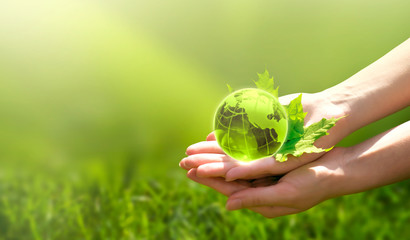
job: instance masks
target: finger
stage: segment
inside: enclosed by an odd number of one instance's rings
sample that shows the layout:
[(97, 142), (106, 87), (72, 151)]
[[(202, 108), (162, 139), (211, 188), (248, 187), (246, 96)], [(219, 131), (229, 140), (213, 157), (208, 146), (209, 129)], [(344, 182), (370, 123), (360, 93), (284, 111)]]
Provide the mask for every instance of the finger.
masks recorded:
[(250, 162), (241, 164), (234, 167), (230, 169), (226, 172), (226, 180), (228, 181), (232, 181), (238, 179), (254, 179), (259, 178), (273, 174), (271, 172), (274, 168), (275, 160), (272, 158), (266, 158), (264, 159), (257, 160)]
[(261, 178), (251, 181), (251, 187), (264, 187), (273, 185), (279, 182), (280, 176), (269, 176), (267, 177)]
[[(243, 190), (249, 188), (250, 183), (246, 181), (240, 180), (235, 181), (231, 182), (227, 182), (222, 178), (202, 178), (196, 176), (196, 169), (191, 169), (187, 174), (188, 177), (194, 181), (207, 186), (227, 196), (229, 196), (235, 193)], [(299, 210), (293, 208), (281, 207), (276, 207), (265, 206), (263, 207), (250, 207), (249, 209), (262, 215), (268, 218), (272, 218), (299, 212)], [(227, 207), (228, 211), (230, 209)]]
[(216, 141), (206, 141), (202, 142), (196, 143), (187, 148), (186, 153), (188, 155), (192, 155), (202, 153), (214, 153), (225, 154)]
[(203, 164), (219, 162), (225, 162), (232, 161), (232, 160), (229, 156), (222, 154), (217, 154), (205, 153), (203, 154), (198, 154), (189, 156), (181, 160), (180, 165), (183, 168), (188, 170), (192, 168), (196, 168)]
[(217, 191), (227, 196), (229, 196), (238, 191), (243, 190), (249, 187), (250, 183), (246, 181), (240, 180), (242, 181), (227, 182), (222, 178), (203, 178), (196, 176), (196, 168), (189, 170), (187, 174), (188, 178), (189, 178), (194, 181), (212, 188)]
[(287, 215), (294, 214), (300, 212), (300, 210), (294, 208), (282, 207), (278, 206), (275, 206), (271, 207), (257, 207), (249, 208), (249, 209), (262, 215), (267, 218), (273, 218)]
[(228, 170), (226, 174), (226, 180), (231, 181), (237, 179), (254, 179), (261, 178), (267, 176), (284, 174), (308, 162), (309, 155), (302, 156), (297, 158), (290, 156), (289, 157), (288, 161), (284, 162), (279, 162), (274, 159), (274, 157), (270, 157), (261, 159), (246, 163), (240, 164)]
[(206, 140), (209, 141), (216, 141), (215, 133), (213, 132), (212, 132), (207, 136)]
[(197, 167), (197, 176), (202, 177), (225, 177), (227, 171), (237, 165), (237, 163), (236, 162), (228, 161), (224, 161), (220, 162), (216, 162), (203, 164)]
[(229, 197), (228, 201), (226, 206), (228, 210), (234, 210), (244, 208), (256, 207), (261, 206), (280, 206), (289, 207), (293, 204), (290, 200), (293, 196), (292, 187), (288, 184), (282, 182), (275, 185), (267, 187), (248, 188), (242, 191), (237, 192)]

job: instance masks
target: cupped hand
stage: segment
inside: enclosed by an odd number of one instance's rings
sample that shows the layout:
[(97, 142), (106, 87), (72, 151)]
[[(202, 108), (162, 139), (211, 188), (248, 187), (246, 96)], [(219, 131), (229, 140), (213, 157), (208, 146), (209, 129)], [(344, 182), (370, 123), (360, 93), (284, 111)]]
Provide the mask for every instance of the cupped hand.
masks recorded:
[[(272, 157), (262, 159), (249, 162), (243, 162), (233, 159), (224, 153), (216, 141), (215, 136), (212, 132), (207, 138), (207, 141), (197, 143), (188, 147), (186, 151), (187, 157), (180, 161), (180, 166), (187, 170), (196, 168), (196, 174), (201, 177), (224, 177), (228, 182), (237, 179), (257, 179), (267, 176), (284, 174), (298, 167), (313, 161), (321, 157), (323, 153), (304, 154), (300, 157), (289, 156), (288, 161), (284, 162), (278, 162)], [(320, 94), (303, 94), (302, 99), (303, 110), (308, 113), (305, 119), (305, 127), (324, 118), (338, 118), (346, 115), (346, 111), (333, 104)], [(346, 120), (343, 118), (329, 131), (329, 135), (324, 136), (317, 140), (315, 144), (317, 147), (328, 148), (334, 145), (348, 134)], [(290, 101), (298, 96), (298, 93), (281, 97), (279, 99), (282, 105), (287, 105)]]
[(314, 206), (327, 199), (338, 196), (336, 192), (337, 187), (344, 175), (342, 168), (345, 148), (335, 148), (318, 160), (300, 167), (288, 173), (277, 181), (277, 179), (266, 177), (254, 181), (238, 180), (227, 182), (223, 177), (198, 177), (198, 170), (195, 168), (190, 169), (187, 174), (189, 178), (199, 183), (210, 187), (227, 196), (228, 200), (226, 206), (227, 210), (234, 210), (247, 208), (260, 214), (268, 218), (272, 218), (296, 213), (304, 211)]

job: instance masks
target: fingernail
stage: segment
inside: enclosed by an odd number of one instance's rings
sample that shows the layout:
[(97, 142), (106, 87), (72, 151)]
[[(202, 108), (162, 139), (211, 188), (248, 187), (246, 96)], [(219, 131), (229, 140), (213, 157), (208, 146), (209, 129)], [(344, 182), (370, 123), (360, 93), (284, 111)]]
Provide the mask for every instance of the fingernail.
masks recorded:
[(226, 177), (225, 180), (226, 182), (230, 182), (236, 180), (236, 179), (230, 177)]
[(193, 175), (197, 176), (196, 175), (196, 169), (194, 168), (190, 168), (192, 169), (189, 169), (187, 173), (188, 177), (192, 176)]
[(184, 165), (185, 161), (183, 161), (187, 158), (183, 158), (179, 163), (179, 166), (182, 168), (186, 168), (185, 163)]
[(226, 205), (226, 209), (232, 211), (232, 210), (236, 210), (242, 208), (242, 201), (239, 199), (236, 199), (228, 201)]
[(230, 182), (236, 180), (236, 178), (234, 178), (230, 175), (233, 175), (228, 172), (230, 172), (229, 170), (226, 174), (225, 179), (226, 182)]
[(188, 146), (185, 153), (187, 154), (185, 155), (190, 155), (190, 154), (192, 150), (192, 146), (194, 145), (189, 145), (191, 146)]

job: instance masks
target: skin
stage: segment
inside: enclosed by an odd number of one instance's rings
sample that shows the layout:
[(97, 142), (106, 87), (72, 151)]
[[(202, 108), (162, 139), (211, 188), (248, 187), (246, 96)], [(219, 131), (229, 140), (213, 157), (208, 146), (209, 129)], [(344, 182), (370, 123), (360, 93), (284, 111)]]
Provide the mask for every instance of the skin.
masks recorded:
[[(271, 179), (264, 178), (258, 183), (241, 180), (227, 182), (223, 177), (197, 177), (195, 168), (190, 169), (187, 175), (190, 179), (210, 187), (227, 196), (228, 200), (226, 206), (227, 210), (234, 210), (248, 208), (268, 218), (272, 218), (304, 211), (328, 199), (340, 196), (364, 191), (410, 178), (410, 163), (408, 147), (410, 143), (410, 121), (355, 146), (347, 148), (336, 148), (315, 161), (300, 167), (286, 174), (277, 182)], [(391, 163), (394, 158), (395, 164)]]
[[(180, 166), (188, 171), (188, 177), (197, 182), (208, 186), (228, 196), (227, 209), (232, 210), (248, 208), (267, 217), (274, 217), (301, 212), (327, 199), (363, 191), (410, 178), (410, 123), (407, 122), (399, 126), (355, 146), (347, 148), (335, 148), (328, 153), (312, 154), (305, 154), (298, 158), (292, 157), (286, 162), (280, 163), (271, 157), (246, 163), (237, 161), (224, 154), (216, 142), (212, 133), (207, 137), (207, 141), (189, 146), (186, 152), (188, 156), (180, 161)], [(410, 38), (375, 62), (345, 81), (324, 91), (313, 94), (303, 94), (302, 103), (306, 112), (305, 126), (324, 118), (345, 116), (329, 131), (329, 135), (320, 138), (314, 145), (325, 148), (332, 146), (351, 133), (368, 124), (409, 106), (410, 102)], [(281, 104), (286, 104), (298, 94), (280, 97)], [(284, 176), (277, 181), (276, 175)]]
[[(278, 175), (286, 173), (298, 167), (315, 160), (325, 153), (305, 154), (298, 158), (290, 156), (288, 161), (282, 163), (278, 162), (272, 157), (249, 162), (243, 162), (235, 160), (225, 154), (221, 148), (217, 144), (214, 134), (212, 133), (207, 137), (207, 141), (195, 144), (188, 147), (186, 151), (187, 157), (181, 161), (180, 166), (188, 170), (192, 168), (197, 168), (197, 175), (203, 177), (216, 177), (221, 176), (225, 177), (228, 182), (237, 179), (254, 179), (272, 175)], [(304, 111), (308, 113), (305, 119), (305, 125), (309, 125), (315, 122), (319, 121), (323, 118), (338, 118), (347, 115), (344, 110), (335, 106), (324, 104), (320, 106), (316, 103), (320, 102), (319, 96), (315, 94), (307, 94), (303, 93), (302, 102), (304, 107)], [(316, 147), (328, 148), (334, 145), (347, 135), (346, 127), (348, 123), (345, 118), (343, 118), (329, 131), (329, 135), (320, 138), (315, 143)], [(293, 94), (279, 98), (281, 104), (285, 105), (300, 94)], [(323, 111), (326, 114), (316, 114)]]

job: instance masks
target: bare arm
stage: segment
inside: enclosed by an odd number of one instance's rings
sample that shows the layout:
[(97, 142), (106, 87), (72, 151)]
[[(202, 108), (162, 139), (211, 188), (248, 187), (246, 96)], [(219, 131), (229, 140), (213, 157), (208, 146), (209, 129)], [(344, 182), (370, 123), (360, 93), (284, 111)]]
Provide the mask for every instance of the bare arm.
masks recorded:
[(344, 159), (341, 165), (343, 183), (337, 191), (335, 195), (344, 195), (359, 192), (401, 181), (410, 178), (410, 121), (409, 121), (362, 143), (347, 149)]
[[(326, 148), (336, 144), (345, 137), (360, 128), (368, 124), (409, 106), (410, 102), (410, 38), (381, 58), (345, 81), (331, 88), (315, 94), (304, 94), (302, 100), (304, 111), (308, 112), (305, 124), (309, 125), (324, 118), (347, 116), (337, 122), (335, 127), (330, 130), (330, 134), (319, 139), (315, 144), (319, 147)], [(258, 178), (266, 176), (282, 174), (319, 158), (324, 154), (305, 154), (298, 158), (291, 157), (287, 162), (279, 163), (272, 158), (268, 158), (246, 163), (238, 162), (226, 156), (216, 143), (211, 134), (207, 142), (203, 142), (190, 146), (187, 150), (188, 157), (181, 161), (181, 166), (186, 169), (197, 168), (197, 173), (203, 177), (213, 177), (220, 176), (225, 177), (229, 180)], [(283, 104), (289, 102), (295, 95), (280, 98)]]
[(348, 115), (346, 119), (348, 128), (347, 130), (348, 134), (370, 123), (389, 115), (410, 105), (410, 38), (378, 60), (343, 82), (318, 94), (328, 101), (342, 108)]
[(248, 208), (270, 218), (302, 212), (328, 199), (340, 196), (364, 191), (410, 178), (410, 121), (401, 125), (353, 147), (345, 148), (336, 148), (317, 160), (293, 170), (280, 179), (278, 183), (270, 186), (254, 186), (241, 180), (231, 182), (227, 182), (222, 178), (201, 178), (196, 175), (196, 169), (191, 169), (188, 173), (188, 177), (197, 182), (208, 186), (228, 196), (227, 209), (234, 210)]

